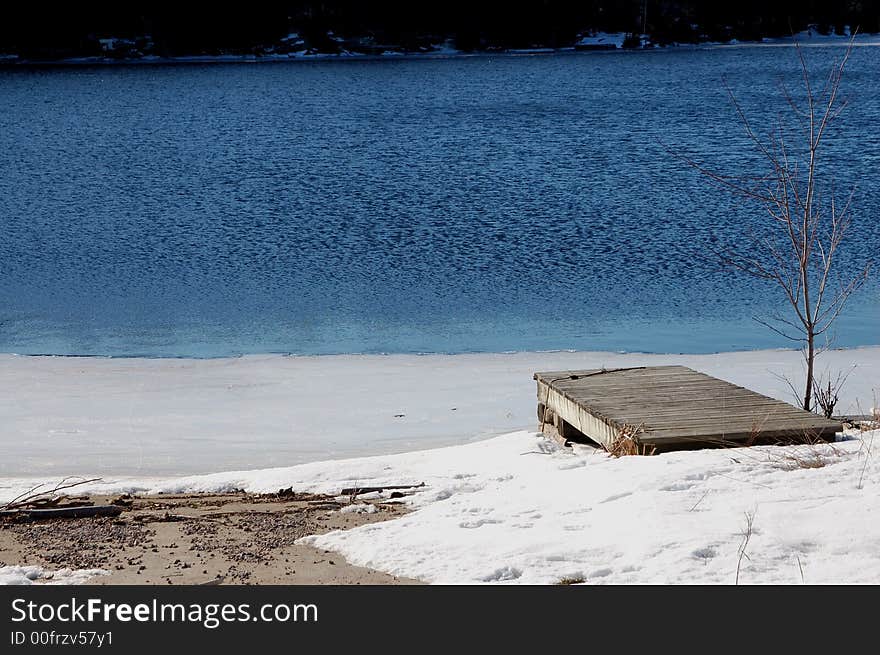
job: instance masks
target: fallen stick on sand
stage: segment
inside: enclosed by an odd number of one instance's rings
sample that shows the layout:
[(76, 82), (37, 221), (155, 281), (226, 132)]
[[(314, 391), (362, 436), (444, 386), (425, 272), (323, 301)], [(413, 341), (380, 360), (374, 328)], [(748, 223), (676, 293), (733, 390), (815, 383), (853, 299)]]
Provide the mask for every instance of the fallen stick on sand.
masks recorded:
[(361, 487), (343, 488), (340, 493), (341, 495), (350, 496), (356, 496), (361, 494), (377, 492), (381, 493), (386, 490), (399, 490), (419, 488), (425, 486), (424, 481), (416, 485), (392, 485), (368, 487)]
[(122, 512), (122, 508), (114, 505), (104, 505), (96, 506), (92, 505), (90, 506), (83, 506), (40, 509), (22, 509), (0, 510), (0, 516), (20, 516), (32, 519), (71, 518), (78, 518), (100, 516), (117, 516)]

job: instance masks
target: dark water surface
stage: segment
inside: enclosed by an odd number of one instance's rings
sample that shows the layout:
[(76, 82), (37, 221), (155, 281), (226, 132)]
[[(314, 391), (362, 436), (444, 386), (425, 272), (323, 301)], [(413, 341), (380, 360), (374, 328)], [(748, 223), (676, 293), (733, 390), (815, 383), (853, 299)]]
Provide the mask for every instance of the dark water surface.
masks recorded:
[[(762, 213), (725, 195), (665, 151), (660, 141), (714, 162), (724, 171), (747, 171), (754, 162), (720, 80), (723, 75), (757, 121), (785, 109), (776, 82), (782, 74), (796, 86), (797, 62), (792, 48), (746, 47), (655, 52), (261, 64), (92, 67), (0, 70), (0, 352), (211, 357), (247, 353), (441, 352), (570, 349), (697, 352), (791, 345), (751, 319), (778, 306), (774, 288), (719, 267), (707, 254), (721, 243), (743, 243), (745, 233), (763, 221)], [(828, 144), (827, 159), (841, 190), (857, 184), (851, 245), (841, 263), (844, 274), (880, 248), (877, 199), (880, 195), (880, 48), (857, 48), (844, 86), (852, 101)], [(839, 322), (837, 345), (880, 344), (880, 285), (875, 274)], [(817, 69), (842, 49), (833, 47), (807, 51)]]

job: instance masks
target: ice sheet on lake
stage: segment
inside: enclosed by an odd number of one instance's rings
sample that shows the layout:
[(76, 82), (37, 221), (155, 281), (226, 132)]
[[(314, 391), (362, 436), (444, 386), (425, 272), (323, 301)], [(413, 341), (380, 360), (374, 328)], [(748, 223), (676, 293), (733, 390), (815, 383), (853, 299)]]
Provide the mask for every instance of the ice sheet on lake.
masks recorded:
[[(0, 386), (5, 390), (0, 401), (0, 451), (10, 454), (0, 457), (0, 496), (10, 477), (41, 477), (45, 481), (65, 475), (148, 477), (285, 466), (320, 460), (399, 452), (465, 443), (514, 430), (534, 428), (536, 399), (533, 372), (542, 370), (682, 364), (782, 400), (794, 400), (783, 376), (798, 378), (802, 366), (799, 353), (791, 351), (757, 351), (708, 355), (658, 355), (568, 352), (458, 355), (323, 356), (315, 357), (261, 356), (214, 360), (27, 357), (0, 355)], [(873, 404), (880, 375), (880, 347), (826, 352), (820, 360), (820, 371), (853, 371), (845, 384), (838, 412), (865, 414)]]

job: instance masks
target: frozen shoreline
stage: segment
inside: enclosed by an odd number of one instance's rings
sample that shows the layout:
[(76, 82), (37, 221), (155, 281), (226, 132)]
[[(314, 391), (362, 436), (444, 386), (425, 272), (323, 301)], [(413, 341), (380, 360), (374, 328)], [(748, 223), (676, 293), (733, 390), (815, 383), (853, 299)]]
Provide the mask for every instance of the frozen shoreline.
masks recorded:
[[(0, 459), (0, 478), (55, 478), (66, 475), (146, 477), (184, 475), (296, 465), (314, 461), (396, 453), (469, 443), (499, 434), (535, 428), (535, 371), (544, 370), (682, 364), (790, 403), (793, 397), (781, 375), (799, 378), (801, 363), (798, 351), (773, 350), (697, 355), (670, 355), (573, 352), (437, 355), (252, 356), (215, 360), (74, 358), (0, 355), (0, 384), (5, 390), (0, 399), (0, 448), (11, 455)], [(844, 388), (838, 410), (842, 414), (867, 414), (880, 390), (880, 347), (827, 351), (819, 361), (819, 371), (847, 371), (855, 366)]]
[[(2, 448), (1, 502), (65, 472), (104, 477), (79, 491), (94, 493), (276, 492), (289, 486), (299, 492), (339, 494), (343, 487), (426, 483), (402, 500), (414, 511), (395, 520), (303, 538), (300, 543), (340, 553), (349, 563), (394, 575), (437, 583), (695, 583), (829, 583), (880, 582), (880, 524), (871, 517), (880, 510), (880, 468), (873, 444), (880, 432), (850, 434), (847, 440), (829, 445), (704, 450), (617, 459), (585, 446), (567, 450), (535, 434), (533, 370), (680, 363), (782, 399), (790, 395), (778, 374), (794, 374), (801, 365), (796, 351), (754, 351), (708, 355), (655, 355), (563, 352), (484, 355), (253, 357), (225, 360), (175, 360), (0, 356)], [(825, 353), (821, 366), (834, 372), (855, 366), (842, 396), (841, 412), (868, 412), (880, 379), (880, 346)], [(747, 559), (738, 556), (748, 515), (754, 522)], [(14, 567), (3, 570), (13, 583), (43, 573)]]

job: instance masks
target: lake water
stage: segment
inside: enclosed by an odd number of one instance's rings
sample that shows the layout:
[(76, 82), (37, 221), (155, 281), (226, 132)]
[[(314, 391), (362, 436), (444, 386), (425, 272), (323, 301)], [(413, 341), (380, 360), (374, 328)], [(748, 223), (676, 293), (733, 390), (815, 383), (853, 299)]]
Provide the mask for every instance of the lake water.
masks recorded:
[[(785, 108), (776, 82), (781, 74), (797, 85), (797, 62), (792, 48), (744, 47), (666, 51), (363, 61), (0, 69), (0, 352), (211, 357), (250, 353), (456, 352), (561, 349), (702, 352), (792, 345), (751, 320), (780, 306), (775, 288), (719, 267), (709, 253), (720, 244), (744, 242), (744, 235), (763, 223), (762, 213), (713, 188), (661, 145), (705, 158), (726, 172), (746, 172), (756, 162), (723, 89), (723, 75), (757, 122)], [(857, 184), (851, 244), (840, 263), (845, 274), (880, 249), (877, 197), (880, 192), (880, 47), (857, 48), (844, 87), (852, 101), (831, 139), (826, 160), (841, 190)], [(875, 273), (838, 323), (837, 346), (880, 344), (880, 284)], [(842, 48), (809, 48), (809, 60), (819, 68)]]

